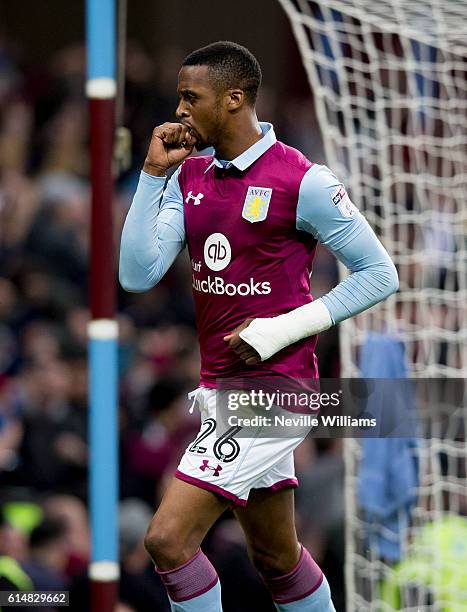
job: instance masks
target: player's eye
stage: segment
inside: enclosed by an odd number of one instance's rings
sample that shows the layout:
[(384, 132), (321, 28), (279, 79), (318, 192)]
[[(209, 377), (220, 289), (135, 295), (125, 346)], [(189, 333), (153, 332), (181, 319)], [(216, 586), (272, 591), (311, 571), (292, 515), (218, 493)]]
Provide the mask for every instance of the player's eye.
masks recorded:
[(181, 95), (185, 101), (192, 102), (196, 99), (196, 95), (192, 92), (190, 91), (186, 91), (181, 93)]

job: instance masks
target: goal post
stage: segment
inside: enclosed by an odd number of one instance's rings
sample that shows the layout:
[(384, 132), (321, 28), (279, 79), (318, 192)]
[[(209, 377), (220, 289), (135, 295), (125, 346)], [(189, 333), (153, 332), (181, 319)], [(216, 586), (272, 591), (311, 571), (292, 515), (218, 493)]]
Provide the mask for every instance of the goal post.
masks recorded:
[[(359, 376), (359, 352), (370, 330), (396, 336), (404, 343), (410, 377), (433, 379), (466, 379), (467, 369), (467, 3), (463, 0), (279, 0), (289, 19), (311, 87), (328, 165), (345, 183), (356, 205), (360, 208), (387, 249), (398, 269), (401, 290), (380, 306), (340, 324), (341, 374), (343, 378)], [(436, 414), (425, 408), (421, 419), (425, 437), (417, 451), (420, 462), (420, 481), (412, 523), (401, 531), (401, 549), (405, 551), (400, 564), (391, 564), (364, 546), (362, 519), (356, 490), (362, 447), (358, 440), (345, 440), (346, 488), (346, 568), (347, 612), (406, 610), (467, 610), (467, 583), (465, 565), (457, 564), (437, 578), (422, 578), (416, 550), (426, 551), (429, 532), (438, 544), (453, 540), (453, 533), (465, 537), (467, 506), (465, 495), (467, 412), (465, 390), (463, 400), (455, 410), (448, 406), (440, 418), (441, 400)], [(411, 593), (402, 594), (404, 584)], [(453, 592), (446, 594), (446, 583)]]

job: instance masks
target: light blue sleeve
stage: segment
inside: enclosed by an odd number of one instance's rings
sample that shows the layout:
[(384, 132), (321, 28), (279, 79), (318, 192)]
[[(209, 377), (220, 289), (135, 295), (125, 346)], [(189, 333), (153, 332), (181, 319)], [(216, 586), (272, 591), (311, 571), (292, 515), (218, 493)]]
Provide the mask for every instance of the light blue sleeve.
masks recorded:
[(144, 172), (141, 173), (137, 189), (123, 228), (120, 251), (119, 278), (122, 288), (132, 292), (140, 292), (148, 290), (159, 282), (185, 245), (185, 235), (183, 213), (183, 199), (178, 180), (179, 168), (169, 180), (165, 189), (166, 177), (154, 177)]
[(342, 184), (326, 166), (313, 165), (302, 179), (297, 208), (297, 229), (311, 233), (318, 241), (325, 245), (352, 273), (321, 299), (327, 307), (335, 324), (368, 309), (398, 290), (398, 275), (392, 260), (366, 220), (351, 201)]

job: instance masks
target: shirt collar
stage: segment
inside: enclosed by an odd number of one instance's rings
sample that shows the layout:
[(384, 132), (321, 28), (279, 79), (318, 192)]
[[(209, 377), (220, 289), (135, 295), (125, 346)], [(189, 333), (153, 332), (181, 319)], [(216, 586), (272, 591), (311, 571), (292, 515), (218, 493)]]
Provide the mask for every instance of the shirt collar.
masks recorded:
[(215, 157), (213, 159), (211, 163), (206, 170), (205, 173), (214, 166), (221, 168), (228, 168), (232, 166), (243, 172), (256, 161), (270, 148), (274, 145), (277, 140), (272, 123), (260, 122), (260, 127), (263, 134), (262, 138), (234, 159), (224, 164)]

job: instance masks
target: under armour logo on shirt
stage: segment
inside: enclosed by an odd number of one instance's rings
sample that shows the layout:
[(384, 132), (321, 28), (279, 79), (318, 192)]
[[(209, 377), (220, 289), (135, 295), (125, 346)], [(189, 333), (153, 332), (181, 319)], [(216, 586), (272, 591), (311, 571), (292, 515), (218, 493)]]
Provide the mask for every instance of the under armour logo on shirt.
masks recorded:
[(189, 203), (192, 198), (194, 200), (194, 204), (195, 206), (201, 204), (201, 199), (205, 196), (201, 192), (197, 194), (199, 195), (194, 196), (192, 191), (190, 190), (185, 200), (185, 203)]
[(222, 466), (221, 465), (217, 465), (217, 467), (210, 466), (209, 464), (209, 460), (203, 460), (202, 464), (199, 467), (200, 470), (205, 471), (208, 469), (212, 470), (214, 476), (219, 476), (220, 471), (222, 470)]

